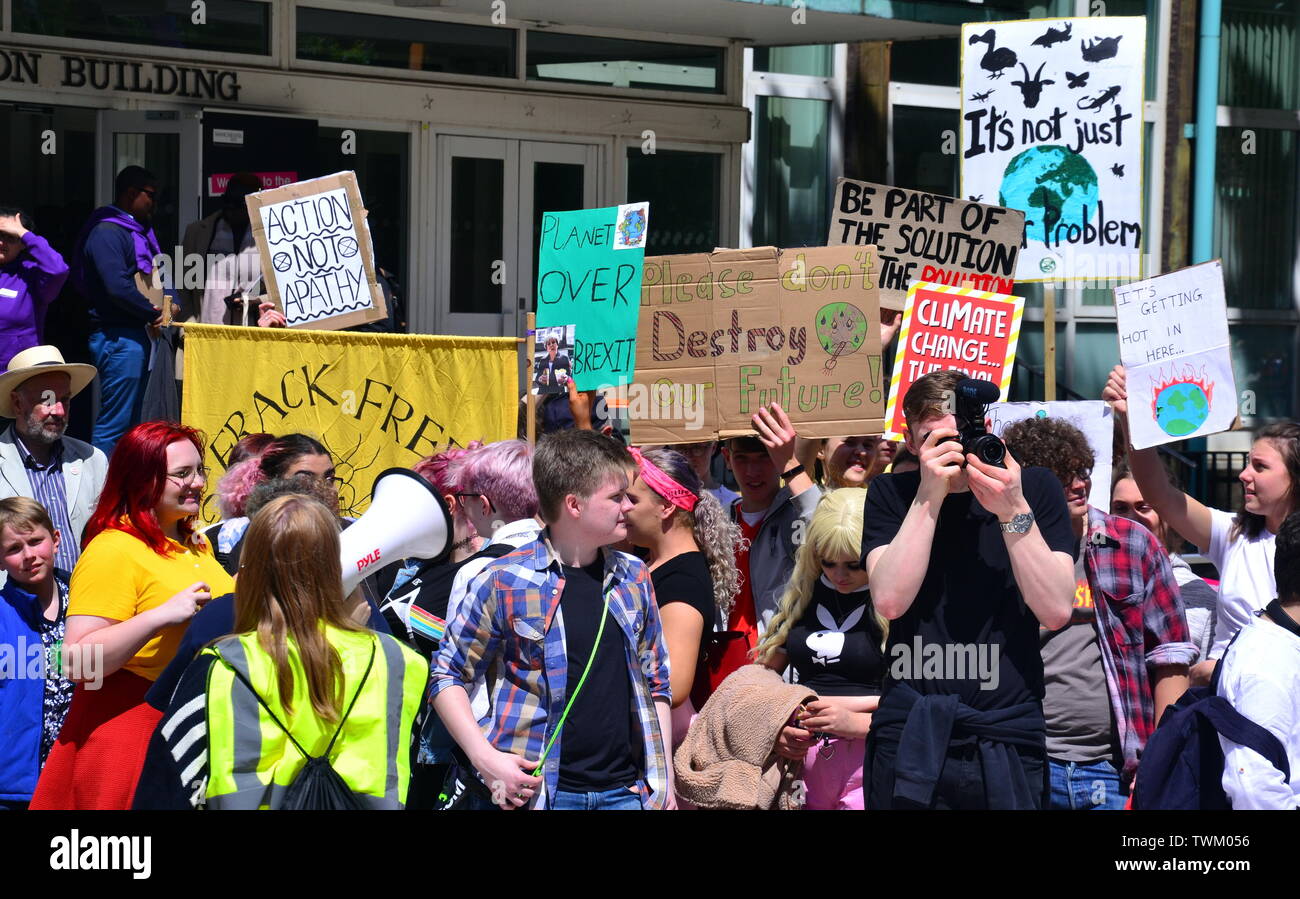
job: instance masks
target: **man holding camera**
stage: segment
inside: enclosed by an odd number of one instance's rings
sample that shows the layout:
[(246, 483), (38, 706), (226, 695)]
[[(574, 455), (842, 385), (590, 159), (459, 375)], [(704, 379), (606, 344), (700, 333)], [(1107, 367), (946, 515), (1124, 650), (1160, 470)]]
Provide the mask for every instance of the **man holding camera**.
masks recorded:
[(1041, 808), (1045, 789), (1045, 732), (1039, 626), (1057, 630), (1071, 620), (1075, 544), (1063, 491), (1052, 473), (1040, 468), (1022, 469), (983, 428), (984, 405), (997, 398), (997, 387), (950, 370), (927, 374), (913, 384), (903, 399), (906, 445), (920, 460), (919, 472), (878, 476), (867, 493), (863, 548), (876, 609), (891, 622), (887, 650), (888, 676), (868, 741), (869, 808)]

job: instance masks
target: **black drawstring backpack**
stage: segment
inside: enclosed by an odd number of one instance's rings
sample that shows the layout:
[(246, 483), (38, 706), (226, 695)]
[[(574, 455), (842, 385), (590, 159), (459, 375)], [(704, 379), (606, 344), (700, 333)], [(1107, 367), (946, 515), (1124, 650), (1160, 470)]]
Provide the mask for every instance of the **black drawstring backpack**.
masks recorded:
[(278, 809), (285, 810), (311, 810), (316, 811), (365, 810), (363, 803), (332, 766), (329, 759), (337, 739), (356, 702), (373, 666), (376, 646), (372, 643), (369, 662), (357, 689), (324, 753), (319, 756), (311, 756), (285, 727), (243, 674), (232, 666), (233, 673), (255, 697), (278, 727), (282, 730), (306, 761), (305, 766), (288, 786)]

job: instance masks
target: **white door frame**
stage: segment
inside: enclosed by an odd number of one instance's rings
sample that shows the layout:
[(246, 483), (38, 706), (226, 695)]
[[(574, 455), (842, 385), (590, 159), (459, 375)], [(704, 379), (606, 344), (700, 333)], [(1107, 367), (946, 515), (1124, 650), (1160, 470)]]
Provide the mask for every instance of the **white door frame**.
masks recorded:
[[(179, 170), (177, 183), (169, 186), (174, 190), (177, 203), (177, 240), (182, 239), (185, 225), (199, 218), (203, 186), (201, 182), (201, 111), (198, 107), (170, 110), (133, 110), (99, 109), (97, 116), (96, 199), (98, 203), (113, 203), (113, 183), (117, 173), (114, 169), (114, 138), (117, 133), (176, 134), (179, 138)], [(173, 248), (163, 247), (163, 252), (171, 252)]]

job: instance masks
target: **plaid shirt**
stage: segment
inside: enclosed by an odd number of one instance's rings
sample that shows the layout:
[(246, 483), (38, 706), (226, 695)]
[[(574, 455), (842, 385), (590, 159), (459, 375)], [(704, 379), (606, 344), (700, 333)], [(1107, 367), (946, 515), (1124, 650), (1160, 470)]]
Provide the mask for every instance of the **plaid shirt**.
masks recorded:
[(1147, 666), (1192, 665), (1199, 653), (1190, 638), (1178, 587), (1167, 557), (1152, 534), (1143, 526), (1089, 507), (1088, 538), (1085, 542), (1085, 568), (1093, 597), (1103, 665), (1120, 748), (1124, 756), (1123, 781), (1130, 784), (1143, 748), (1155, 726), (1153, 689)]
[[(536, 760), (551, 735), (549, 725), (559, 721), (567, 699), (568, 659), (560, 601), (565, 582), (559, 560), (544, 535), (488, 565), (472, 584), (470, 594), (449, 624), (438, 655), (432, 664), (430, 698), (455, 685), (468, 690), (487, 672), (500, 665), (492, 696), (492, 711), (479, 723), (493, 748)], [(665, 741), (659, 730), (655, 699), (670, 700), (669, 661), (649, 572), (641, 560), (606, 548), (603, 588), (611, 621), (623, 632), (628, 675), (632, 684), (638, 732), (644, 746), (642, 806), (646, 808), (664, 809), (668, 793)], [(563, 729), (544, 762), (540, 807), (545, 807), (558, 786)]]

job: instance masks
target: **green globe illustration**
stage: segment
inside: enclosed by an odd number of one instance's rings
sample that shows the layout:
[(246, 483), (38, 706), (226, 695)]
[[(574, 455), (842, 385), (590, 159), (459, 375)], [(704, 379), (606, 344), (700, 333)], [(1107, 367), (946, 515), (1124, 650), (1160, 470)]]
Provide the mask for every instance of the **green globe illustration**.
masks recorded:
[(1096, 214), (1099, 193), (1097, 174), (1085, 158), (1060, 145), (1045, 145), (1029, 149), (1015, 156), (1005, 169), (1000, 191), (1000, 205), (1024, 211), (1033, 224), (1027, 226), (1027, 237), (1046, 242), (1050, 234), (1054, 244), (1057, 225), (1081, 227)]
[(1195, 384), (1183, 382), (1169, 385), (1158, 392), (1155, 398), (1156, 421), (1159, 427), (1172, 436), (1182, 436), (1192, 433), (1206, 421), (1210, 407), (1209, 399), (1201, 387)]

